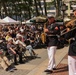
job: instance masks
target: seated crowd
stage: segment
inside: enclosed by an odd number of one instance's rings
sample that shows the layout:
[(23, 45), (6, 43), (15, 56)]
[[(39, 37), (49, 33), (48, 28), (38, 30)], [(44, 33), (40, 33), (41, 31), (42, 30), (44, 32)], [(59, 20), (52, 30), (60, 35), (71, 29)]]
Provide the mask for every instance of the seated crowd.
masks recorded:
[[(22, 25), (23, 26), (17, 25), (19, 26), (13, 25), (15, 26), (0, 26), (0, 45), (1, 43), (0, 48), (1, 53), (0, 56), (1, 61), (0, 59), (0, 64), (3, 68), (3, 69), (7, 71), (11, 64), (10, 63), (8, 59), (10, 59), (11, 55), (13, 57), (14, 63), (13, 61), (14, 65), (18, 65), (16, 64), (21, 63), (19, 64), (24, 63), (22, 57), (24, 56), (22, 56), (24, 52), (25, 54), (26, 50), (28, 50), (31, 57), (33, 57), (31, 56), (35, 57), (38, 55), (34, 52), (33, 48), (36, 48), (34, 46), (37, 44), (34, 44), (36, 40), (36, 43), (39, 37), (39, 33), (38, 35), (36, 34), (40, 32), (38, 32), (34, 26), (28, 27), (30, 26)], [(3, 54), (1, 50), (2, 48), (4, 53), (5, 51), (5, 54)], [(13, 67), (9, 70), (11, 70), (15, 68), (15, 69), (17, 68)], [(4, 62), (5, 66), (2, 65)], [(9, 54), (10, 57), (8, 57)], [(19, 60), (17, 58), (18, 56)]]
[[(26, 51), (27, 49), (31, 57), (36, 57), (37, 55), (34, 50), (37, 46), (40, 47), (40, 46), (43, 47), (41, 45), (47, 46), (45, 44), (46, 39), (45, 41), (46, 37), (45, 34), (43, 32), (43, 27), (38, 28), (34, 25), (29, 26), (25, 25), (10, 25), (6, 26), (0, 26), (0, 52), (2, 48), (4, 53), (5, 52), (4, 56), (3, 57), (0, 53), (1, 56), (0, 57), (1, 60), (0, 63), (3, 68), (2, 63), (3, 65), (3, 61), (6, 66), (7, 67), (3, 69), (6, 70), (7, 70), (11, 64), (10, 64), (9, 60), (10, 60), (12, 56), (14, 61), (14, 63), (13, 61), (14, 65), (18, 65), (16, 64), (21, 63), (19, 64), (24, 63), (23, 58), (23, 54), (27, 52)], [(8, 60), (8, 64), (6, 64), (7, 62)], [(9, 58), (8, 56), (9, 54)], [(13, 68), (15, 68), (14, 66)]]

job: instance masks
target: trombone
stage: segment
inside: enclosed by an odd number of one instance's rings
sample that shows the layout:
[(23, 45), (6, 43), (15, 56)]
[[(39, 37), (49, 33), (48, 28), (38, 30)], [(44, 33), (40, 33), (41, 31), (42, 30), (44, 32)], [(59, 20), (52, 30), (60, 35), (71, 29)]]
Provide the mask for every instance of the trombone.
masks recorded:
[[(76, 29), (76, 26), (74, 27), (69, 31), (67, 33), (66, 29), (67, 31), (67, 28), (62, 31), (61, 30), (60, 36), (62, 36)], [(66, 31), (66, 32), (65, 33), (65, 31)]]
[[(71, 20), (71, 21), (66, 24), (66, 30), (65, 28), (62, 32), (61, 30), (60, 36), (62, 36), (76, 29), (76, 18), (74, 19)], [(72, 27), (67, 33), (67, 28), (70, 24)]]

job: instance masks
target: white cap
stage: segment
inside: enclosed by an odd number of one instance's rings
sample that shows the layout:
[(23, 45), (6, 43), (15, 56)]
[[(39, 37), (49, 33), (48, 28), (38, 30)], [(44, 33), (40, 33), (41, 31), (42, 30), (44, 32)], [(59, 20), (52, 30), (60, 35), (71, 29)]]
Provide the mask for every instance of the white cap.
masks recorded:
[(48, 13), (47, 18), (55, 17), (53, 14), (49, 14)]

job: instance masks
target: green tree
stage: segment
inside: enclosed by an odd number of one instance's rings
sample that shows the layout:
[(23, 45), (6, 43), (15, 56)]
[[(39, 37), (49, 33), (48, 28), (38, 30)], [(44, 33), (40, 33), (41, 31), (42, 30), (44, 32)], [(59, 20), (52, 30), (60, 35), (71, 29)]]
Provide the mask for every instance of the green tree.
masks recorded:
[(7, 7), (6, 7), (8, 0), (0, 0), (1, 5), (1, 9), (3, 7), (5, 14), (6, 16), (7, 14)]

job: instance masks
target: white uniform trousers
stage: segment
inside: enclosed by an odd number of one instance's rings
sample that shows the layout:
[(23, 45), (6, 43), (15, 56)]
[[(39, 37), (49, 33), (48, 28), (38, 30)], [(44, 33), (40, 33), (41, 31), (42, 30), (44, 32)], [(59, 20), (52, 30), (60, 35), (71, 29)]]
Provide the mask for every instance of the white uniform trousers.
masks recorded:
[(52, 47), (47, 47), (48, 55), (49, 61), (47, 69), (50, 70), (54, 70), (52, 69), (56, 67), (55, 60), (55, 56), (56, 48), (58, 47), (54, 46), (50, 46)]
[(68, 63), (69, 71), (69, 75), (76, 75), (76, 58), (72, 57), (73, 56), (68, 56)]

